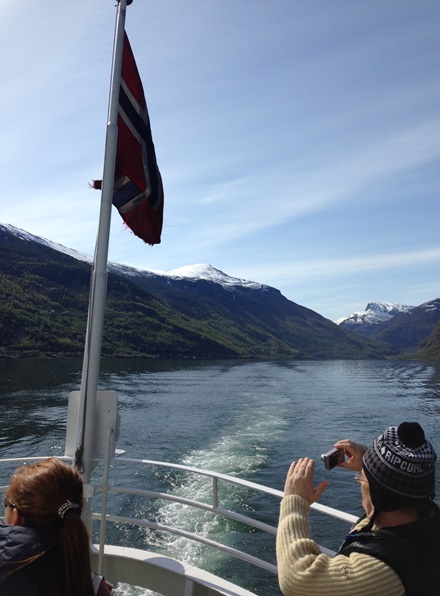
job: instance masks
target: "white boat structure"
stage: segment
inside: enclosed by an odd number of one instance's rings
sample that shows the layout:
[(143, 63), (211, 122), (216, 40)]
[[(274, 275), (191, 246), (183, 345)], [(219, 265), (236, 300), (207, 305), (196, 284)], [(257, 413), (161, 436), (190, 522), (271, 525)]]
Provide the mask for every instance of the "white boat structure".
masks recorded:
[[(149, 501), (156, 499), (176, 503), (244, 524), (257, 531), (276, 535), (276, 527), (263, 522), (222, 503), (219, 488), (222, 483), (230, 483), (245, 491), (251, 490), (266, 497), (282, 499), (282, 491), (224, 474), (173, 463), (130, 458), (116, 448), (119, 426), (118, 399), (115, 391), (98, 391), (107, 279), (107, 259), (113, 194), (118, 127), (117, 122), (126, 8), (133, 0), (118, 0), (106, 148), (102, 186), (99, 228), (92, 273), (90, 299), (81, 387), (81, 391), (73, 392), (69, 396), (65, 454), (62, 459), (73, 463), (81, 472), (84, 484), (85, 505), (83, 514), (91, 536), (93, 522), (99, 523), (99, 542), (91, 545), (92, 568), (114, 584), (121, 583), (147, 589), (166, 596), (243, 596), (254, 594), (246, 589), (187, 562), (154, 552), (146, 546), (145, 550), (108, 543), (108, 529), (111, 524), (117, 528), (129, 525), (168, 533), (201, 543), (208, 549), (212, 548), (276, 575), (277, 570), (274, 564), (191, 531), (159, 524), (129, 511), (125, 517), (108, 512), (108, 503), (112, 495), (133, 495)], [(125, 466), (135, 469), (144, 466), (176, 470), (210, 479), (212, 490), (210, 503), (182, 497), (142, 485), (137, 488), (117, 485), (112, 479), (112, 463), (116, 459)], [(355, 516), (315, 503), (312, 507), (319, 512), (352, 524), (356, 520)], [(49, 455), (38, 457), (0, 459), (0, 464), (17, 466), (21, 463), (44, 459)], [(332, 553), (327, 548), (321, 547), (323, 552)], [(7, 487), (2, 485), (0, 491), (5, 491)]]

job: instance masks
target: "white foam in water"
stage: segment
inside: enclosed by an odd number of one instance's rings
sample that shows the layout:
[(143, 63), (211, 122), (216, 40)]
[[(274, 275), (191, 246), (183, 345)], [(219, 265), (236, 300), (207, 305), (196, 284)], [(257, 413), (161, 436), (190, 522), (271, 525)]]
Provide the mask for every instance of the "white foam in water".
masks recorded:
[[(258, 392), (246, 393), (246, 401), (252, 401), (255, 395), (255, 408), (245, 408), (242, 413), (226, 431), (206, 448), (191, 451), (178, 462), (196, 468), (214, 471), (250, 480), (257, 471), (264, 468), (269, 458), (269, 453), (265, 445), (279, 433), (283, 432), (287, 423), (283, 414), (287, 405), (283, 396), (272, 392), (270, 401), (262, 400)], [(187, 507), (178, 503), (165, 503), (157, 511), (155, 520), (159, 523), (202, 535), (204, 537), (233, 546), (234, 530), (238, 527), (234, 521), (221, 519), (209, 512)], [(149, 549), (161, 551), (170, 556), (208, 570), (214, 570), (228, 555), (204, 545), (185, 538), (166, 533), (158, 533), (145, 529), (145, 542)], [(188, 473), (179, 473), (176, 479), (176, 485), (169, 491), (174, 495), (212, 504), (212, 479)], [(244, 491), (227, 482), (219, 482), (220, 506), (227, 508), (237, 501), (236, 495)], [(130, 586), (125, 584), (118, 584), (114, 591), (115, 596), (156, 596), (155, 592)], [(267, 387), (260, 393), (267, 395)]]
[[(264, 467), (269, 457), (268, 450), (262, 445), (284, 426), (280, 410), (275, 404), (276, 400), (275, 396), (269, 407), (257, 408), (235, 423), (234, 427), (228, 429), (228, 434), (221, 437), (210, 447), (191, 452), (181, 462), (186, 465), (236, 476), (250, 480), (255, 472)], [(160, 523), (200, 534), (205, 537), (223, 542), (237, 525), (231, 520), (221, 520), (212, 513), (187, 507), (178, 503), (166, 503), (158, 510), (158, 518)], [(228, 555), (183, 537), (162, 534), (153, 536), (149, 535), (149, 542), (156, 547), (170, 551), (174, 557), (208, 569), (213, 567)], [(173, 494), (212, 504), (212, 479), (188, 473), (178, 477), (179, 485), (174, 488)], [(228, 482), (220, 482), (219, 489), (221, 506), (226, 508), (232, 505), (238, 492), (242, 490)]]
[[(210, 447), (192, 452), (182, 459), (181, 463), (189, 466), (223, 473), (251, 480), (255, 471), (264, 467), (269, 457), (268, 450), (261, 445), (283, 427), (284, 423), (280, 416), (280, 410), (274, 406), (275, 397), (268, 408), (255, 409), (252, 415), (247, 412), (246, 419), (235, 424), (228, 435), (223, 436)], [(212, 513), (187, 507), (178, 503), (166, 503), (158, 510), (157, 517), (159, 523), (192, 532), (196, 532), (204, 537), (221, 542), (234, 531), (235, 523), (231, 520), (221, 521)], [(183, 537), (146, 530), (146, 541), (151, 549), (159, 549), (178, 559), (210, 570), (229, 555)], [(212, 479), (186, 473), (178, 476), (179, 485), (171, 491), (174, 495), (212, 504)], [(132, 587), (124, 584), (119, 584), (114, 592), (117, 596), (156, 596), (155, 592)], [(222, 482), (219, 491), (222, 506), (227, 508), (233, 501), (238, 489), (230, 483)]]

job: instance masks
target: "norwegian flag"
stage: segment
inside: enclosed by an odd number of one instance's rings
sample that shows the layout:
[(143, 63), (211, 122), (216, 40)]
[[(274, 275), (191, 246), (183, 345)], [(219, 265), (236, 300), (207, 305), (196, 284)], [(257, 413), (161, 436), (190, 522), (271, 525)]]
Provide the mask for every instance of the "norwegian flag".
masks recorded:
[[(118, 131), (113, 202), (127, 226), (143, 241), (151, 245), (160, 244), (163, 218), (164, 195), (161, 176), (157, 164), (150, 126), (149, 117), (142, 84), (126, 32), (124, 38), (118, 117)], [(102, 181), (93, 181), (93, 188), (100, 188)]]

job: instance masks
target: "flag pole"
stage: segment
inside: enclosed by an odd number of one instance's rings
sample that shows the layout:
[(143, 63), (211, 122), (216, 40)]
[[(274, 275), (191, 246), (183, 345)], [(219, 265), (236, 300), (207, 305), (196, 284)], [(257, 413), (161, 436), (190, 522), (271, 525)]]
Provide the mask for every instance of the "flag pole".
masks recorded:
[(127, 4), (131, 4), (131, 0), (118, 0), (117, 7), (108, 113), (99, 223), (91, 279), (89, 305), (83, 364), (77, 425), (74, 464), (81, 473), (84, 483), (89, 484), (92, 467), (92, 453), (95, 409), (99, 379), (105, 306), (107, 290), (107, 265), (115, 169), (118, 129), (117, 125), (119, 96), (126, 11)]

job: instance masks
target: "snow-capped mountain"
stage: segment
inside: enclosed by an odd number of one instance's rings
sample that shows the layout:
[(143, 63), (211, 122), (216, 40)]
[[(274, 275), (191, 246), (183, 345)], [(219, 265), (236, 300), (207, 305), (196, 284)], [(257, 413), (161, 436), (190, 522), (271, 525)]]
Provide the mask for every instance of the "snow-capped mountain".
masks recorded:
[(260, 283), (230, 276), (209, 264), (196, 264), (184, 266), (169, 271), (142, 269), (110, 262), (108, 265), (109, 271), (131, 277), (156, 277), (167, 278), (170, 283), (182, 281), (192, 282), (205, 281), (213, 283), (221, 286), (225, 289), (231, 290), (238, 287), (254, 290), (263, 290), (269, 286)]
[[(136, 276), (143, 275), (160, 276), (178, 280), (186, 279), (196, 281), (203, 280), (218, 284), (225, 288), (244, 287), (251, 289), (262, 289), (266, 286), (260, 283), (230, 276), (208, 264), (197, 264), (184, 266), (173, 270), (167, 271), (148, 269), (142, 269), (117, 263), (109, 262), (108, 267), (109, 271), (127, 276)], [(8, 224), (0, 224), (0, 228), (4, 228), (15, 236), (23, 240), (36, 242), (63, 253), (83, 262), (91, 263), (93, 259), (89, 256), (59, 244), (38, 236), (33, 235), (21, 229)]]
[[(363, 313), (354, 313), (334, 324), (316, 313), (287, 299), (276, 288), (230, 276), (210, 265), (197, 264), (168, 271), (145, 270), (110, 262), (108, 284), (106, 355), (151, 355), (155, 357), (350, 358), (381, 357), (416, 352), (423, 344), (436, 358), (440, 323), (440, 297), (415, 307), (387, 302), (370, 302)], [(82, 351), (89, 292), (91, 257), (6, 224), (0, 224), (0, 259), (2, 319), (4, 332), (0, 352), (14, 356), (50, 354), (78, 355)], [(372, 343), (356, 338), (348, 330), (376, 341)]]
[(345, 326), (368, 325), (375, 326), (386, 323), (398, 313), (410, 311), (415, 307), (396, 303), (374, 301), (367, 304), (365, 311), (353, 313), (346, 317), (340, 318), (335, 323), (339, 325), (344, 324)]
[(90, 263), (92, 262), (92, 257), (86, 255), (44, 238), (32, 234), (26, 231), (8, 224), (0, 223), (0, 230), (3, 228), (18, 238), (30, 242), (35, 242), (53, 249), (68, 255), (78, 260)]
[(408, 353), (417, 351), (425, 339), (429, 337), (440, 319), (440, 299), (435, 299), (417, 306), (409, 306), (396, 303), (380, 302), (372, 302), (367, 305), (365, 311), (352, 314), (348, 317), (340, 319), (335, 322), (340, 326), (359, 335), (392, 345), (403, 352)]
[[(380, 358), (397, 352), (394, 348), (384, 347), (355, 337), (320, 315), (287, 299), (276, 288), (229, 276), (209, 265), (194, 265), (167, 272), (148, 271), (111, 263), (108, 278), (105, 331), (103, 337), (103, 356), (171, 358), (262, 358), (266, 359), (317, 358)], [(0, 353), (9, 357), (76, 357), (82, 355), (90, 288), (90, 258), (51, 242), (0, 224), (0, 315), (4, 331), (0, 343)]]
[[(160, 300), (183, 315), (193, 317), (197, 320), (211, 317), (220, 308), (222, 317), (226, 311), (231, 312), (231, 320), (237, 325), (237, 312), (241, 311), (244, 318), (241, 326), (245, 329), (249, 321), (260, 317), (262, 312), (268, 310), (272, 319), (275, 311), (280, 316), (286, 311), (304, 314), (304, 309), (282, 296), (279, 290), (260, 283), (230, 276), (210, 265), (199, 264), (189, 265), (168, 271), (137, 268), (109, 262), (109, 278), (114, 274)], [(415, 350), (432, 331), (440, 317), (440, 298), (415, 307), (392, 302), (369, 302), (364, 312), (357, 312), (336, 321), (341, 331), (351, 331), (358, 335), (377, 340), (400, 350)], [(14, 246), (8, 246), (12, 237), (29, 244), (29, 254), (36, 253), (35, 245), (39, 245), (77, 260), (80, 268), (92, 263), (92, 257), (7, 224), (0, 224), (0, 242), (4, 242), (5, 255), (10, 253), (13, 262)], [(313, 340), (315, 329), (312, 325), (306, 334), (310, 341), (307, 346), (302, 346), (303, 353), (313, 354), (320, 342)], [(261, 352), (261, 338), (257, 341), (254, 336), (252, 341), (256, 342), (257, 348), (253, 347), (253, 353)], [(223, 323), (222, 333), (231, 324), (229, 320)], [(44, 255), (41, 264), (44, 270)], [(201, 318), (202, 310), (207, 312)], [(312, 315), (307, 311), (307, 317)]]
[(185, 266), (170, 271), (162, 272), (163, 275), (176, 279), (182, 279), (182, 278), (208, 281), (219, 284), (225, 288), (236, 287), (238, 286), (245, 287), (252, 289), (262, 289), (264, 284), (259, 283), (229, 276), (226, 274), (210, 265), (204, 264), (197, 264), (193, 265)]
[(425, 311), (427, 313), (438, 313), (440, 305), (440, 303), (439, 299), (435, 299), (424, 303), (419, 306), (418, 309), (421, 310)]

